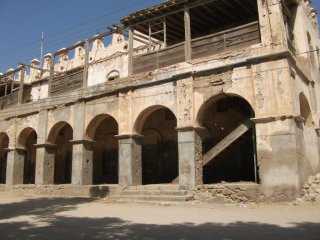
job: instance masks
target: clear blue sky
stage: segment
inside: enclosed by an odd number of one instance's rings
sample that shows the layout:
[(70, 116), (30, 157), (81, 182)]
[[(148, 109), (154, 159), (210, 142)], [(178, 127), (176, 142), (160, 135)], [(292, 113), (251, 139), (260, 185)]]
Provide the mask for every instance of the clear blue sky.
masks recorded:
[(70, 46), (77, 42), (86, 38), (105, 31), (105, 27), (113, 23), (118, 23), (122, 17), (132, 12), (163, 2), (163, 0), (0, 0), (0, 27), (1, 31), (0, 38), (0, 72), (4, 73), (10, 68), (16, 68), (18, 62), (23, 62), (28, 63), (31, 59), (40, 57), (40, 46), (41, 32), (43, 29), (45, 37), (44, 53), (52, 52), (61, 48)]
[[(83, 40), (87, 37), (92, 36), (99, 32), (104, 32), (104, 27), (114, 23), (118, 23), (120, 18), (132, 12), (163, 2), (165, 0), (0, 0), (0, 27), (1, 31), (0, 38), (0, 72), (5, 72), (10, 68), (16, 68), (18, 62), (23, 62), (28, 63), (31, 59), (40, 57), (40, 46), (41, 32), (43, 29), (45, 35), (44, 54), (65, 47), (70, 46), (78, 41)], [(320, 13), (320, 0), (313, 0), (313, 4)]]

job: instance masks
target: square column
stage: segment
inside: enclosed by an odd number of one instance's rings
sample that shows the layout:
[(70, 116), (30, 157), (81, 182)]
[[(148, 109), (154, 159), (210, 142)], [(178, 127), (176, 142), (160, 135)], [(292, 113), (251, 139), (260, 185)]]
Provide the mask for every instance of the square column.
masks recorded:
[(73, 145), (72, 160), (72, 184), (79, 185), (92, 185), (93, 179), (93, 147), (94, 141), (86, 140), (74, 140), (70, 141)]
[(55, 163), (56, 145), (54, 144), (50, 144), (47, 143), (43, 144), (38, 144), (34, 146), (37, 148), (36, 153), (36, 170), (35, 181), (36, 185), (47, 185), (54, 184), (54, 169)]
[(142, 136), (138, 135), (122, 135), (117, 137), (119, 140), (118, 145), (119, 143), (119, 184), (126, 186), (134, 186), (142, 184), (142, 147), (141, 140)]
[(197, 185), (201, 185), (203, 181), (202, 178), (203, 167), (202, 160), (202, 140), (200, 136), (196, 130), (192, 127), (185, 128), (178, 128), (178, 137), (179, 171), (179, 181), (180, 189), (189, 190), (193, 189)]
[(8, 149), (7, 162), (7, 163), (6, 184), (11, 185), (19, 184), (23, 184), (24, 165), (25, 151), (24, 149), (19, 149), (15, 148), (17, 149)]
[(302, 129), (299, 126), (300, 117), (290, 116), (283, 117), (255, 118), (256, 128), (257, 150), (257, 162), (259, 169), (259, 175), (261, 183), (261, 191), (267, 196), (282, 200), (290, 200), (300, 196), (300, 189), (306, 177), (312, 173), (311, 168), (306, 156)]

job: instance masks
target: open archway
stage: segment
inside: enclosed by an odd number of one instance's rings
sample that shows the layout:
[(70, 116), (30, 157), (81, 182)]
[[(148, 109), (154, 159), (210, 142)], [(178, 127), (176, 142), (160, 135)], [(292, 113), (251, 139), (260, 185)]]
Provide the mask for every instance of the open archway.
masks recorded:
[(37, 142), (37, 135), (36, 131), (32, 128), (25, 128), (20, 134), (18, 140), (18, 147), (22, 149), (24, 149), (24, 162), (23, 167), (24, 165), (23, 176), (23, 183), (26, 184), (34, 184), (35, 182), (36, 157), (36, 147), (34, 146)]
[(114, 118), (106, 114), (102, 114), (94, 118), (89, 125), (87, 131), (87, 137), (91, 140), (95, 141), (93, 149), (93, 184), (118, 184), (118, 142), (115, 136), (118, 135), (118, 124)]
[(197, 120), (199, 125), (204, 128), (203, 139), (202, 138), (203, 157), (207, 162), (203, 169), (203, 182), (206, 184), (213, 183), (228, 182), (251, 181), (257, 181), (257, 174), (255, 160), (255, 134), (254, 127), (250, 120), (254, 116), (254, 112), (248, 102), (242, 98), (235, 96), (219, 95), (206, 102), (200, 110)]
[(69, 141), (73, 139), (73, 129), (68, 123), (64, 122), (58, 122), (51, 130), (48, 138), (48, 142), (56, 145), (55, 159), (54, 170), (54, 184), (67, 184), (71, 183), (72, 163), (72, 145)]
[(142, 184), (158, 184), (171, 183), (178, 175), (178, 140), (176, 128), (177, 124), (177, 120), (174, 114), (167, 108), (158, 106), (144, 111), (138, 120), (139, 122), (136, 129), (139, 134), (143, 135), (142, 144)]
[(9, 139), (6, 133), (0, 133), (0, 183), (4, 184), (6, 183), (6, 179), (7, 161), (7, 153), (6, 149), (8, 148), (9, 143)]

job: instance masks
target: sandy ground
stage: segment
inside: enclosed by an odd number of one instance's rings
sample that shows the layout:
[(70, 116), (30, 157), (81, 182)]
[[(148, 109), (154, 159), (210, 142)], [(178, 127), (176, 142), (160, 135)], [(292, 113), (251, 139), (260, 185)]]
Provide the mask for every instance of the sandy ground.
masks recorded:
[(58, 239), (122, 239), (144, 239), (148, 240), (177, 239), (181, 240), (188, 239), (211, 239), (228, 240), (239, 239), (252, 240), (277, 239), (304, 240), (311, 239), (320, 240), (320, 204), (308, 204), (302, 203), (295, 205), (291, 203), (275, 204), (269, 205), (265, 204), (236, 205), (190, 203), (184, 204), (148, 203), (127, 203), (104, 200), (82, 199), (71, 199), (31, 197), (21, 197), (0, 193), (0, 240), (15, 239), (33, 239), (37, 240)]

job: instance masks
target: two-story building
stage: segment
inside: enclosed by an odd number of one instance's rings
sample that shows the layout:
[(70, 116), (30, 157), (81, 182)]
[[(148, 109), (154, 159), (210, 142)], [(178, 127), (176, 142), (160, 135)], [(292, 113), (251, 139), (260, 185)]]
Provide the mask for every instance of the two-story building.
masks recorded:
[(15, 189), (47, 194), (56, 194), (64, 189), (63, 194), (118, 197), (122, 198), (187, 200), (193, 198), (200, 199), (244, 201), (283, 200), (297, 197), (306, 178), (320, 171), (320, 105), (320, 45), (316, 12), (307, 0), (170, 0), (155, 6), (131, 14), (121, 19), (122, 26), (114, 26), (109, 31), (45, 56), (43, 67), (36, 58), (29, 64), (23, 64), (1, 75), (0, 90), (0, 177), (2, 188), (11, 191)]

